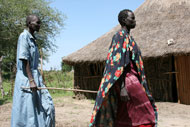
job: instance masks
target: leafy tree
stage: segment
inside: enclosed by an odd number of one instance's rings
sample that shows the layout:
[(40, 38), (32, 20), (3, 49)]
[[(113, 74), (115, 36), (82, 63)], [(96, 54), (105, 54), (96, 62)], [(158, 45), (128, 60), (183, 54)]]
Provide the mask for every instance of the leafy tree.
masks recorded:
[(69, 65), (63, 62), (62, 63), (61, 67), (62, 65), (62, 72), (70, 72), (72, 70), (72, 66)]
[(43, 49), (44, 53), (43, 57), (47, 59), (48, 55), (48, 52), (52, 51), (53, 53), (56, 49), (56, 46), (54, 38), (58, 34), (60, 30), (64, 25), (63, 23), (65, 19), (65, 17), (62, 13), (55, 9), (49, 6), (50, 2), (51, 1), (43, 0), (0, 0), (0, 89), (4, 90), (3, 89), (2, 84), (2, 70), (6, 70), (8, 67), (8, 70), (14, 70), (16, 63), (16, 54), (17, 42), (19, 34), (22, 32), (25, 27), (25, 21), (26, 17), (30, 14), (35, 14), (39, 16), (42, 22), (41, 28), (39, 34), (37, 34), (37, 43), (39, 47)]

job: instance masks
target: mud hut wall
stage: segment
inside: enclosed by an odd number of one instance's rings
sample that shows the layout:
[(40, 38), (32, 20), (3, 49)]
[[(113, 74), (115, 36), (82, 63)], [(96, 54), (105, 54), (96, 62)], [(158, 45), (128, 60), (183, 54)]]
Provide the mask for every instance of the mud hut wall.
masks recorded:
[(173, 71), (172, 57), (171, 56), (169, 57), (165, 57), (151, 58), (144, 60), (145, 73), (147, 78), (148, 85), (151, 93), (157, 102), (158, 101), (174, 101), (173, 92), (173, 87), (175, 87), (175, 79), (173, 79), (173, 78), (175, 74)]
[[(102, 62), (103, 63), (98, 62), (100, 63), (90, 63), (78, 64), (74, 66), (74, 87), (79, 89), (90, 90), (97, 91), (99, 87), (101, 80), (104, 68), (104, 63)], [(94, 98), (96, 98), (96, 94), (92, 93), (87, 93), (77, 92), (74, 94), (80, 94), (84, 95), (88, 98), (96, 99)]]

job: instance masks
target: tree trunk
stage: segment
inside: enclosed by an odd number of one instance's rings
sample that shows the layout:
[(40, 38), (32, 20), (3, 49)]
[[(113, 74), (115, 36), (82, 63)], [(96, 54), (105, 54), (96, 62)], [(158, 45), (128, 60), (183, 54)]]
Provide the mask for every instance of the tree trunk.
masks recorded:
[(16, 65), (13, 65), (13, 69), (12, 67), (13, 71), (12, 69), (11, 80), (11, 94), (13, 97), (14, 89), (14, 84), (16, 72)]
[(3, 56), (0, 56), (0, 88), (2, 97), (4, 97), (5, 93), (4, 92), (3, 85), (2, 82), (3, 84), (2, 73), (2, 67), (1, 69), (2, 65), (1, 67), (2, 64)]

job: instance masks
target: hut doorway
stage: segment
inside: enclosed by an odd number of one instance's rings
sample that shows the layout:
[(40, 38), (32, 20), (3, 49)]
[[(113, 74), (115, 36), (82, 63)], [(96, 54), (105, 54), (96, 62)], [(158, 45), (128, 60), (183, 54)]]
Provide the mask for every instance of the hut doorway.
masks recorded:
[(171, 72), (172, 80), (172, 90), (173, 102), (178, 102), (178, 96), (177, 87), (176, 74), (177, 73), (175, 67), (175, 58), (176, 57), (172, 56), (172, 74)]
[(190, 105), (190, 56), (175, 56), (175, 68), (177, 73), (176, 74), (177, 89), (178, 95), (178, 102), (183, 104), (187, 104)]

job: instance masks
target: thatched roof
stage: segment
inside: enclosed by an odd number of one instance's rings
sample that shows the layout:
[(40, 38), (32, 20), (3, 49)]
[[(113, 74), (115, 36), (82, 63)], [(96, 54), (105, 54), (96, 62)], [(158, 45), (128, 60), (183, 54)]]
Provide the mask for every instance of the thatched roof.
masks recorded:
[[(137, 25), (135, 29), (131, 33), (138, 44), (142, 52), (143, 57), (156, 57), (174, 54), (174, 55), (181, 54), (190, 54), (190, 39), (189, 35), (190, 31), (190, 0), (146, 0), (135, 12), (136, 19), (137, 21)], [(113, 28), (113, 29), (89, 44), (77, 51), (63, 58), (63, 61), (68, 63), (73, 64), (81, 62), (93, 62), (104, 61), (106, 58), (113, 34), (120, 29), (119, 25)], [(168, 45), (168, 40), (173, 39), (171, 42), (174, 42), (170, 45)]]

